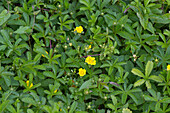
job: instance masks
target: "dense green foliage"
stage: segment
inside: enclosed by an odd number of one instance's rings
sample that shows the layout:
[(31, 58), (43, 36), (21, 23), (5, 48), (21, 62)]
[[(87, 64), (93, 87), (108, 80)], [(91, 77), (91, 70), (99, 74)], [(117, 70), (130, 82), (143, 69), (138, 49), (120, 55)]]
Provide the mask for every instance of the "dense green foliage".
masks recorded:
[[(170, 113), (170, 11), (170, 0), (77, 0), (1, 0), (0, 3), (0, 113), (66, 113), (141, 113)], [(89, 55), (92, 57), (87, 57)]]

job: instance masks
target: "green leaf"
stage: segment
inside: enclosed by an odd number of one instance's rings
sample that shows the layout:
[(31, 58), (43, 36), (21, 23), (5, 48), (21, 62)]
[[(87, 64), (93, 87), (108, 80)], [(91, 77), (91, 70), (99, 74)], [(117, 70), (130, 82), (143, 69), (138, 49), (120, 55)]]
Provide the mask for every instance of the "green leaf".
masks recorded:
[(10, 86), (11, 84), (11, 80), (9, 76), (3, 76), (4, 79), (7, 86)]
[(155, 98), (157, 98), (156, 93), (153, 89), (148, 89), (148, 92)]
[(131, 34), (125, 31), (119, 31), (118, 34), (122, 37), (129, 40), (134, 39), (134, 36)]
[(90, 7), (90, 1), (88, 0), (80, 0), (79, 2), (87, 6), (88, 7)]
[(73, 113), (75, 110), (78, 104), (75, 100), (71, 106), (69, 113)]
[(122, 95), (122, 104), (125, 104), (127, 99), (127, 95), (128, 94), (124, 93)]
[(111, 95), (111, 98), (114, 105), (118, 104), (117, 103), (117, 100), (115, 96), (113, 95)]
[(92, 84), (92, 80), (90, 79), (86, 81), (81, 85), (81, 88), (80, 86), (79, 91), (83, 89), (89, 88)]
[(1, 30), (1, 33), (3, 37), (5, 42), (8, 46), (12, 48), (13, 46), (10, 40), (10, 38), (7, 31), (5, 30)]
[(148, 78), (157, 82), (162, 82), (163, 80), (158, 76), (152, 75)]
[(0, 15), (0, 26), (4, 24), (10, 17), (12, 15), (9, 13), (7, 13), (7, 10), (3, 10)]
[(130, 93), (128, 95), (132, 98), (135, 103), (138, 104), (138, 100), (134, 94)]
[(36, 16), (36, 19), (40, 19), (40, 20), (45, 18), (45, 16), (43, 15), (40, 15)]
[(24, 97), (26, 98), (22, 98), (22, 100), (23, 102), (31, 104), (35, 106), (37, 105), (36, 101), (29, 97)]
[(46, 70), (45, 66), (41, 65), (36, 65), (32, 68), (34, 68), (42, 70)]
[(107, 105), (110, 109), (115, 110), (117, 108), (112, 104), (107, 104)]
[(151, 88), (151, 84), (150, 81), (146, 81), (145, 83), (147, 88), (150, 89)]
[(170, 5), (170, 1), (168, 0), (166, 0), (168, 4), (168, 7)]
[(34, 111), (30, 109), (27, 109), (27, 113), (34, 113)]
[(147, 29), (148, 23), (148, 15), (144, 15), (144, 16), (139, 12), (137, 12), (137, 15), (141, 24), (145, 31), (146, 27)]
[(165, 98), (159, 101), (162, 103), (170, 103), (170, 98), (168, 97), (169, 98)]
[(140, 70), (133, 68), (131, 72), (136, 75), (140, 77), (144, 77), (142, 78), (146, 77), (144, 75)]
[(16, 25), (25, 26), (27, 24), (22, 20), (9, 20), (7, 24), (10, 25)]
[(24, 18), (27, 24), (28, 26), (29, 24), (29, 15), (28, 14), (24, 12), (23, 15)]
[(75, 111), (75, 113), (87, 113), (89, 112), (83, 111)]
[(5, 45), (1, 45), (0, 48), (0, 52), (1, 50), (4, 51), (5, 50), (7, 46)]
[(141, 79), (139, 80), (134, 83), (134, 87), (142, 85), (145, 81), (144, 79)]
[(24, 28), (24, 26), (20, 26), (14, 33), (19, 34), (30, 33), (32, 31), (29, 26), (25, 26)]
[(104, 9), (102, 8), (107, 6), (107, 4), (111, 1), (109, 0), (103, 0), (102, 4), (101, 5), (101, 9)]
[(144, 95), (144, 99), (147, 101), (155, 101), (156, 102), (158, 100), (148, 95)]
[(56, 77), (53, 73), (49, 71), (45, 71), (44, 73), (43, 71), (43, 75), (48, 76), (46, 77), (50, 77), (55, 79)]
[(12, 105), (8, 105), (7, 109), (12, 113), (17, 113), (15, 109)]
[(145, 7), (149, 4), (150, 0), (144, 0), (144, 3)]
[(121, 17), (118, 22), (118, 24), (123, 25), (121, 24), (125, 25), (128, 19), (128, 15), (124, 15), (126, 16)]
[(104, 15), (104, 18), (109, 27), (113, 25), (115, 23), (112, 21), (116, 21), (115, 17), (109, 14), (105, 14), (107, 15)]
[(153, 68), (153, 62), (152, 61), (148, 61), (145, 68), (145, 76), (149, 76)]
[(4, 113), (3, 112), (8, 106), (10, 101), (8, 100), (4, 101), (3, 101), (1, 105), (0, 103), (0, 113)]
[(43, 108), (45, 110), (49, 113), (52, 113), (52, 108), (50, 106), (46, 105), (44, 105)]

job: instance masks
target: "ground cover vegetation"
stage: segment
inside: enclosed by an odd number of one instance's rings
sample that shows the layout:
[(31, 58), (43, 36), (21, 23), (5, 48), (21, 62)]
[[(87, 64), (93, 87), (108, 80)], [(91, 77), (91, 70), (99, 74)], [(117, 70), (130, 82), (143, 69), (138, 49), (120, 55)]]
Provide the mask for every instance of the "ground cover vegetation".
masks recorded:
[(170, 113), (170, 22), (170, 0), (1, 0), (0, 3), (0, 113)]

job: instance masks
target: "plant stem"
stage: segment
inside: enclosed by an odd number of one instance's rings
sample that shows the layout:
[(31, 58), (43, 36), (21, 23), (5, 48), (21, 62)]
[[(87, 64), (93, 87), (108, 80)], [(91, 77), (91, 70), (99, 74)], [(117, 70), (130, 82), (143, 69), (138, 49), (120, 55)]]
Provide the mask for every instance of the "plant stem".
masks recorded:
[(50, 50), (52, 48), (51, 39), (50, 41)]

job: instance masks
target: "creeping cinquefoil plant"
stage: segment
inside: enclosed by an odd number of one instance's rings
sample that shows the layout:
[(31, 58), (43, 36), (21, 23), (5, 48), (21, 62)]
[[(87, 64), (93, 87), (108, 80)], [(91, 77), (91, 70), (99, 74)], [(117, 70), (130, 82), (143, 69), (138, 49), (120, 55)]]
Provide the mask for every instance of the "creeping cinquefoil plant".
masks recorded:
[(0, 113), (169, 113), (170, 111), (170, 11), (170, 4), (169, 0), (0, 0)]

